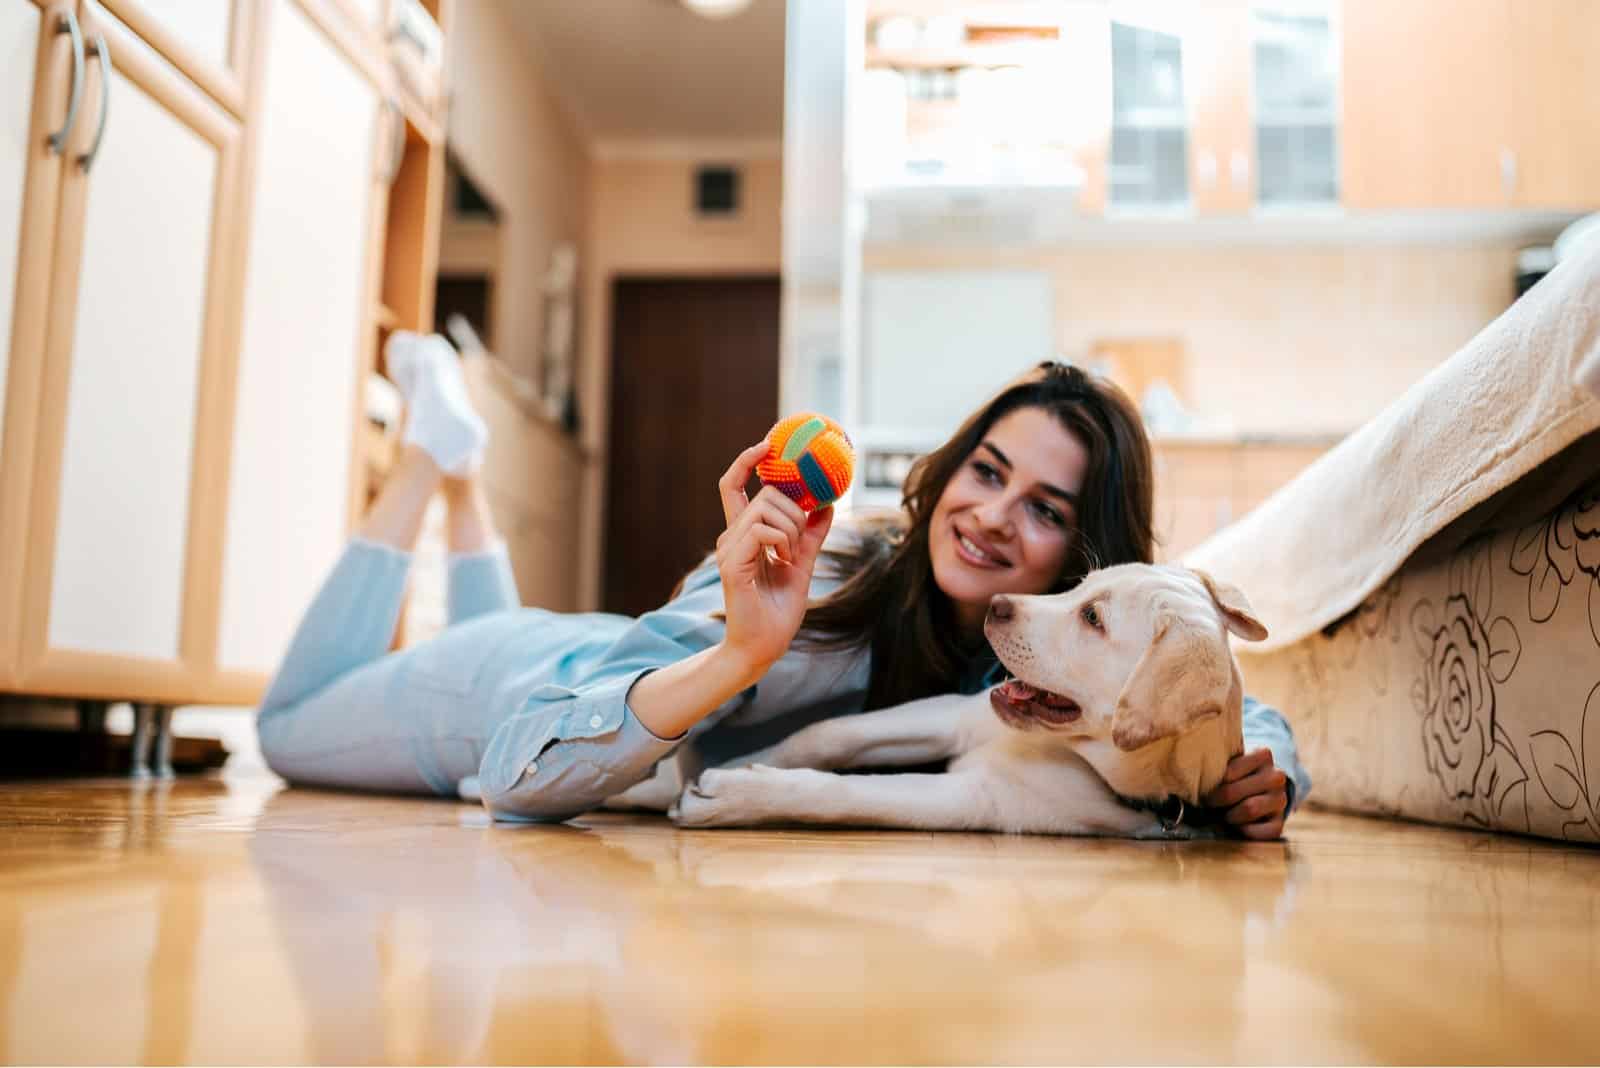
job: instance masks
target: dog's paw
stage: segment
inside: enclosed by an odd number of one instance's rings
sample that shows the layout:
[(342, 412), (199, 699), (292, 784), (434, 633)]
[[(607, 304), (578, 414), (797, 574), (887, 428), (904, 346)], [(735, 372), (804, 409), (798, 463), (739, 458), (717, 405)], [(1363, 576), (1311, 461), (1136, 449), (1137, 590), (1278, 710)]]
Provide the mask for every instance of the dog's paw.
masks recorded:
[(757, 821), (759, 813), (754, 794), (758, 787), (758, 779), (774, 774), (774, 768), (711, 769), (703, 772), (698, 779), (685, 788), (669, 815), (676, 825), (690, 827), (723, 827), (749, 825)]

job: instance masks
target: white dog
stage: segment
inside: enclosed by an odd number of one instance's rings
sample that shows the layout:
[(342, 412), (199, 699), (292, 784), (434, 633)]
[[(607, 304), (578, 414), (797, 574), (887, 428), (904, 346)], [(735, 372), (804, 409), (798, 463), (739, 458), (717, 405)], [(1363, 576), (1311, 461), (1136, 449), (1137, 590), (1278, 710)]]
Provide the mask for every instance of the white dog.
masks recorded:
[[(670, 814), (681, 826), (734, 827), (777, 823), (1161, 838), (1209, 833), (1184, 822), (1189, 809), (1220, 782), (1229, 759), (1242, 753), (1242, 682), (1228, 643), (1228, 632), (1253, 641), (1267, 636), (1241, 592), (1198, 572), (1171, 566), (1124, 565), (1092, 573), (1073, 591), (1055, 596), (995, 596), (985, 626), (986, 637), (1013, 679), (982, 695), (944, 696), (815, 724), (749, 759), (753, 766), (705, 770), (683, 790)], [(837, 775), (829, 769), (922, 764), (942, 759), (952, 761), (944, 774)], [(647, 782), (616, 801), (640, 804), (660, 785)]]

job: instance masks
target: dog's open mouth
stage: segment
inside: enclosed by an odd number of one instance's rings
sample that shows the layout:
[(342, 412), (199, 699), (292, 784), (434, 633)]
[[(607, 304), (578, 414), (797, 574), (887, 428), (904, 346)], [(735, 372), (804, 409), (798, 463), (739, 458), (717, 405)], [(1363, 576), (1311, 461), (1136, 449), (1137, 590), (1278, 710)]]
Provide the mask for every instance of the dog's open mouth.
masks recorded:
[(1003, 720), (1014, 725), (1022, 725), (1027, 721), (1041, 722), (1047, 725), (1062, 725), (1074, 722), (1081, 718), (1082, 711), (1078, 704), (1070, 698), (1032, 686), (1017, 679), (1012, 679), (994, 689), (991, 694), (991, 704)]

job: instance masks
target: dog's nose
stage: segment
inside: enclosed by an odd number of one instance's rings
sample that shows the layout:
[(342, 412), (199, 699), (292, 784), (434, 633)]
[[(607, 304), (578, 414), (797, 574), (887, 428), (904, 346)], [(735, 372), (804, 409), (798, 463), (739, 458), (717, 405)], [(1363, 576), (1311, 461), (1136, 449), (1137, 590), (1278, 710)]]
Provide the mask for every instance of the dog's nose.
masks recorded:
[(1011, 599), (1003, 595), (996, 595), (991, 600), (988, 613), (989, 619), (998, 622), (1009, 622), (1015, 615), (1015, 606)]

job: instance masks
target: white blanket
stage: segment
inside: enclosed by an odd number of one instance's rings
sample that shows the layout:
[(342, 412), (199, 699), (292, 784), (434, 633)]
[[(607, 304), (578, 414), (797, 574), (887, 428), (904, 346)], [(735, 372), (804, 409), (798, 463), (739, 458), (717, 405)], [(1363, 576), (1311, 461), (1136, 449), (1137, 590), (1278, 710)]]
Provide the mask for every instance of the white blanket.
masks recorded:
[(1290, 646), (1355, 608), (1399, 569), (1417, 548), (1467, 510), (1509, 487), (1600, 424), (1600, 241), (1566, 261), (1463, 348), (1254, 511), (1189, 553), (1183, 562), (1241, 587), (1270, 631), (1268, 641), (1250, 646), (1254, 656)]

